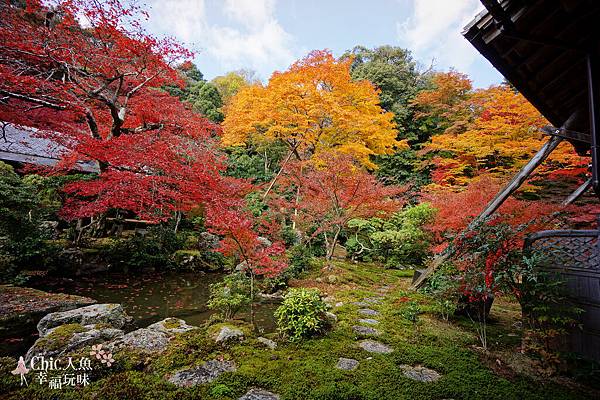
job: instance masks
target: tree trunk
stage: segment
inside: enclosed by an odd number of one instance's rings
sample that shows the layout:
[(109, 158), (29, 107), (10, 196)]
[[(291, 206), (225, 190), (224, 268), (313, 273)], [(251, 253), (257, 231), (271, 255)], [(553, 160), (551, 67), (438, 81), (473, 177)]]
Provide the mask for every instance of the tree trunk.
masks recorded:
[(332, 240), (331, 246), (328, 252), (327, 259), (329, 261), (332, 259), (335, 248), (336, 247), (338, 238), (341, 231), (341, 226), (338, 226), (338, 227), (334, 236)]

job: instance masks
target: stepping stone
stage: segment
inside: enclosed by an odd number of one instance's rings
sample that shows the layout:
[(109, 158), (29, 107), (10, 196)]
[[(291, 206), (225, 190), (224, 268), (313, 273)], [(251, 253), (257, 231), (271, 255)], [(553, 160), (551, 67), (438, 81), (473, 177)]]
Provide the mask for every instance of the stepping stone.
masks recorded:
[(336, 365), (336, 368), (343, 370), (347, 370), (348, 371), (353, 370), (357, 368), (359, 364), (359, 361), (352, 359), (340, 357)]
[(279, 400), (280, 396), (271, 392), (262, 389), (253, 388), (237, 400)]
[(413, 367), (409, 365), (400, 365), (400, 368), (403, 370), (403, 374), (407, 377), (414, 380), (422, 382), (434, 382), (441, 378), (441, 374), (434, 370), (425, 367), (419, 366)]
[(188, 369), (177, 372), (169, 378), (169, 381), (177, 386), (184, 387), (194, 386), (200, 384), (208, 383), (214, 380), (223, 373), (236, 371), (236, 365), (231, 361), (223, 361), (214, 359), (216, 360), (209, 360), (201, 366)]
[(376, 341), (370, 340), (364, 340), (359, 343), (360, 347), (365, 350), (372, 353), (387, 354), (394, 352), (392, 348), (382, 343)]
[(365, 309), (359, 309), (358, 312), (363, 315), (371, 316), (375, 316), (379, 315), (379, 312), (372, 309), (368, 309), (369, 308)]
[(378, 336), (381, 334), (378, 330), (371, 327), (361, 326), (356, 325), (351, 328), (355, 331), (354, 332), (362, 336), (367, 336), (371, 335)]
[(360, 307), (369, 307), (370, 305), (370, 304), (364, 301), (359, 301), (361, 302), (355, 302), (351, 303), (353, 304)]
[(366, 318), (364, 319), (359, 319), (358, 322), (371, 325), (378, 325), (379, 323), (379, 321), (375, 319), (372, 319)]
[(366, 298), (363, 300), (365, 303), (372, 304), (381, 304), (383, 297), (379, 298), (375, 297), (370, 297), (372, 298)]

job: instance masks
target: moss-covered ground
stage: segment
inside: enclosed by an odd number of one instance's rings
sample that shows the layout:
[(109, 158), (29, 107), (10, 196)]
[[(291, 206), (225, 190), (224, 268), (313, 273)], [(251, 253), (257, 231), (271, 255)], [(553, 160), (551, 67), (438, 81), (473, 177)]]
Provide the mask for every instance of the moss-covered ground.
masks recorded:
[[(138, 354), (115, 354), (115, 366), (94, 371), (91, 385), (80, 389), (50, 390), (35, 383), (24, 389), (19, 386), (19, 378), (9, 374), (16, 364), (16, 360), (4, 359), (0, 362), (1, 392), (10, 399), (236, 399), (252, 387), (264, 388), (280, 395), (282, 399), (396, 400), (405, 399), (483, 399), (487, 400), (534, 399), (594, 399), (599, 394), (567, 378), (544, 378), (531, 372), (529, 359), (517, 351), (520, 339), (518, 307), (510, 301), (500, 300), (494, 305), (489, 326), (490, 352), (479, 348), (474, 326), (469, 320), (443, 321), (432, 312), (432, 300), (426, 296), (409, 290), (411, 272), (383, 269), (377, 265), (334, 262), (331, 266), (317, 265), (300, 279), (291, 282), (292, 286), (317, 287), (338, 306), (332, 309), (339, 321), (325, 334), (294, 344), (279, 341), (277, 349), (270, 350), (256, 340), (257, 335), (244, 326), (247, 337), (244, 342), (226, 347), (214, 343), (209, 334), (216, 328), (206, 327), (177, 336), (164, 354), (149, 357)], [(351, 327), (357, 324), (359, 306), (352, 303), (378, 294), (378, 287), (391, 286), (381, 304), (373, 304), (372, 308), (379, 311), (377, 328), (383, 333), (376, 339), (394, 348), (391, 354), (370, 354), (358, 347), (358, 339)], [(211, 383), (188, 388), (179, 388), (167, 382), (166, 377), (176, 370), (199, 364), (214, 358), (232, 359), (238, 367), (236, 372), (224, 374)], [(407, 378), (399, 367), (403, 364), (427, 366), (443, 375), (438, 381), (429, 383), (418, 382)], [(407, 300), (417, 301), (424, 312), (416, 325), (404, 319), (403, 310), (411, 303)], [(339, 357), (353, 358), (361, 362), (355, 371), (345, 371), (334, 368)], [(278, 340), (276, 333), (264, 336)]]

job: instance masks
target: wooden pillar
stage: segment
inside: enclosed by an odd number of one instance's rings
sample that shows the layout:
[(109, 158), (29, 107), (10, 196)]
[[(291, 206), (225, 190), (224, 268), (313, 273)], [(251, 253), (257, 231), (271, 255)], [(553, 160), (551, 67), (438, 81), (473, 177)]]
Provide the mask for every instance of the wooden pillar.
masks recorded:
[(587, 71), (588, 93), (589, 116), (590, 124), (591, 146), (592, 168), (592, 183), (594, 190), (599, 197), (600, 195), (600, 58), (597, 49), (592, 49), (587, 57)]

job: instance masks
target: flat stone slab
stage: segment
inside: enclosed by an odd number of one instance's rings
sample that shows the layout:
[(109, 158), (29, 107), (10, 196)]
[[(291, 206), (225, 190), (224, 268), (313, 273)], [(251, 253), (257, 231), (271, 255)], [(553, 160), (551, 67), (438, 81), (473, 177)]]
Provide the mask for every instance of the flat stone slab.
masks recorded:
[(354, 370), (358, 367), (359, 363), (360, 362), (354, 359), (340, 357), (337, 362), (336, 367), (338, 369), (350, 371), (350, 370)]
[(360, 301), (358, 302), (354, 302), (351, 304), (361, 307), (369, 307), (371, 304), (364, 301)]
[(422, 382), (434, 382), (441, 378), (441, 374), (434, 370), (424, 367), (420, 366), (400, 365), (400, 367), (403, 371), (403, 374), (407, 377), (414, 380)]
[(171, 383), (181, 387), (185, 387), (194, 386), (200, 384), (208, 383), (216, 379), (217, 377), (226, 372), (232, 372), (236, 370), (236, 366), (232, 361), (222, 360), (209, 360), (200, 366), (177, 372), (168, 379)]
[(271, 392), (262, 389), (253, 388), (237, 400), (279, 400), (280, 396)]
[(372, 353), (387, 354), (393, 352), (393, 348), (390, 347), (382, 343), (376, 341), (370, 340), (364, 340), (359, 343), (360, 347), (365, 350)]
[(46, 313), (59, 311), (63, 311), (88, 305), (95, 304), (97, 301), (87, 297), (58, 293), (50, 293), (35, 289), (10, 285), (0, 285), (0, 320), (7, 318), (14, 314), (27, 313)]
[(352, 328), (355, 333), (362, 336), (378, 336), (382, 333), (381, 332), (374, 328), (370, 327), (356, 325), (352, 327)]
[(372, 325), (378, 325), (379, 323), (379, 321), (375, 319), (364, 318), (363, 320), (362, 318), (357, 321), (360, 323)]
[(67, 311), (50, 313), (43, 317), (37, 325), (39, 336), (42, 337), (46, 335), (50, 329), (61, 325), (70, 324), (90, 325), (99, 324), (107, 324), (116, 329), (120, 329), (131, 320), (120, 304), (96, 304)]
[(358, 312), (363, 315), (372, 316), (378, 316), (379, 314), (379, 312), (375, 310), (366, 308), (364, 309), (359, 309)]
[(4, 331), (10, 331), (18, 324), (35, 324), (39, 318), (49, 313), (69, 310), (97, 303), (91, 298), (65, 294), (55, 294), (29, 288), (20, 287), (9, 285), (0, 285), (0, 333)]

